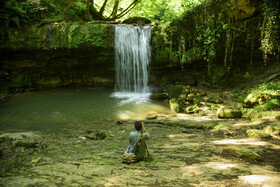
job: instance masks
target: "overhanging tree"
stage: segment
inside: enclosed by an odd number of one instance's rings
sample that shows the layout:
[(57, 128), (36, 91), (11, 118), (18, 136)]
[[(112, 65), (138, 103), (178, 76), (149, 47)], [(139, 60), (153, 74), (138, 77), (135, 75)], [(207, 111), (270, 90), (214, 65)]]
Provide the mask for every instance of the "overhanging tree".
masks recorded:
[(106, 7), (108, 2), (108, 0), (104, 0), (103, 4), (100, 9), (99, 12), (94, 5), (94, 0), (87, 0), (86, 15), (87, 19), (90, 20), (92, 19), (97, 20), (115, 20), (120, 18), (124, 16), (134, 8), (141, 0), (135, 0), (128, 6), (119, 13), (118, 13), (120, 2), (120, 0), (116, 0), (114, 1), (114, 5), (112, 9), (111, 13), (109, 16), (105, 16), (104, 13)]

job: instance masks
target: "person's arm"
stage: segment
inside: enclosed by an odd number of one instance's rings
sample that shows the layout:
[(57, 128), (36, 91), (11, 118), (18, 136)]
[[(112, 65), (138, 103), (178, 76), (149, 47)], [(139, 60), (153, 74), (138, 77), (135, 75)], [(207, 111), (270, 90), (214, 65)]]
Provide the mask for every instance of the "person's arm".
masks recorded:
[(143, 135), (144, 139), (149, 139), (150, 135), (150, 133), (147, 133), (149, 132), (145, 129), (144, 124), (142, 121), (142, 128), (145, 133)]
[(145, 133), (147, 133), (149, 132), (145, 129), (144, 124), (142, 121), (142, 128)]

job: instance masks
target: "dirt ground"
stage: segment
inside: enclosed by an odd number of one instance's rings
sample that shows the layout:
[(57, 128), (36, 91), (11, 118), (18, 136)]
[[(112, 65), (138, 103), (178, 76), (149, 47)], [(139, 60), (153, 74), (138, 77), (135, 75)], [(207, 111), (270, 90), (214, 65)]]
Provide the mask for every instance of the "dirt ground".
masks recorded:
[[(16, 140), (1, 139), (1, 163), (2, 171), (0, 181), (0, 186), (255, 186), (280, 186), (280, 141), (272, 138), (263, 139), (247, 138), (244, 130), (235, 126), (250, 127), (256, 125), (244, 119), (226, 120), (220, 120), (210, 113), (206, 115), (184, 115), (162, 116), (157, 119), (145, 121), (145, 127), (152, 134), (147, 143), (149, 151), (154, 161), (144, 161), (134, 164), (127, 165), (122, 163), (122, 155), (128, 145), (128, 138), (129, 132), (134, 130), (133, 121), (111, 122), (107, 121), (102, 125), (89, 130), (85, 129), (67, 134), (47, 134), (34, 132), (39, 136), (39, 146), (29, 148), (18, 146)], [(246, 161), (239, 158), (227, 158), (222, 155), (223, 148), (232, 145), (249, 149), (254, 151), (262, 157), (262, 161)], [(227, 130), (204, 129), (203, 126), (222, 124), (229, 125)], [(99, 140), (89, 137), (97, 130), (104, 132), (108, 135), (105, 139)], [(195, 124), (200, 128), (187, 128), (181, 123)]]

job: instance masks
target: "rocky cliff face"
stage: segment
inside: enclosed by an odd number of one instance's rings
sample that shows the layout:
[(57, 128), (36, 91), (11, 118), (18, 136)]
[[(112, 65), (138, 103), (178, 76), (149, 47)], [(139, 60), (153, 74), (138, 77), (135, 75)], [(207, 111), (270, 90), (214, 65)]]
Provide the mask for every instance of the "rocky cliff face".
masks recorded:
[(212, 86), (218, 86), (222, 85), (229, 86), (246, 86), (247, 83), (254, 81), (254, 78), (266, 73), (269, 75), (279, 72), (279, 64), (280, 44), (279, 33), (280, 35), (279, 1), (274, 0), (270, 1), (264, 0), (251, 1), (247, 0), (233, 0), (225, 1), (215, 0), (197, 7), (193, 10), (185, 13), (180, 19), (175, 20), (171, 23), (155, 27), (153, 37), (153, 64), (152, 69), (156, 69), (159, 73), (157, 77), (159, 84), (166, 84), (178, 81), (184, 82), (185, 81), (196, 80), (196, 82)]
[(90, 86), (94, 85), (112, 86), (114, 81), (114, 30), (113, 25), (107, 24), (99, 24), (80, 22), (82, 23), (72, 23), (60, 22), (58, 23), (52, 23), (39, 26), (34, 25), (29, 27), (18, 29), (10, 29), (1, 35), (1, 46), (0, 50), (1, 60), (1, 83), (12, 89), (17, 88), (44, 88), (74, 85)]

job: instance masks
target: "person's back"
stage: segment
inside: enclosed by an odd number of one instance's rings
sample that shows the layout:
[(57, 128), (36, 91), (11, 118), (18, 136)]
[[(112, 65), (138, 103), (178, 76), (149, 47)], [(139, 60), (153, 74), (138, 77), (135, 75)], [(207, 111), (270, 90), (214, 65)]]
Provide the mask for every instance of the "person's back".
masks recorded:
[[(130, 145), (128, 147), (126, 151), (128, 153), (135, 153), (136, 155), (137, 161), (143, 160), (145, 157), (147, 151), (146, 148), (146, 141), (150, 136), (150, 135), (144, 127), (144, 123), (140, 121), (138, 121), (134, 123), (134, 124), (137, 131), (131, 132), (129, 136), (129, 141)], [(141, 131), (143, 130), (144, 132)]]

